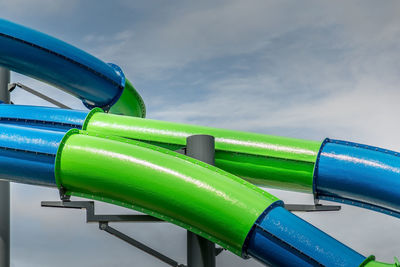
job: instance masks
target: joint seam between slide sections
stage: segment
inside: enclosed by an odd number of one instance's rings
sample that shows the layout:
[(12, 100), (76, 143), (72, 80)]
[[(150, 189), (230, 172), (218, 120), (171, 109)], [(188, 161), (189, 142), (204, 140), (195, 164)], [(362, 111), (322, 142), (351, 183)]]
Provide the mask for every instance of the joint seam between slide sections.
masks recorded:
[(313, 174), (313, 179), (312, 188), (315, 202), (319, 197), (316, 186), (317, 184), (316, 182), (318, 178), (318, 172), (320, 157), (323, 149), (326, 144), (326, 143), (330, 142), (330, 140), (329, 138), (325, 138), (323, 142), (322, 142), (319, 150), (317, 156), (315, 163)]
[(61, 159), (62, 151), (65, 145), (65, 144), (69, 137), (75, 134), (79, 134), (79, 130), (77, 129), (71, 129), (65, 134), (61, 141), (57, 151), (54, 168), (54, 173), (56, 184), (59, 189), (61, 189), (62, 185), (62, 182), (59, 176), (60, 168), (60, 163)]
[(91, 109), (89, 113), (87, 115), (82, 126), (81, 127), (82, 130), (86, 130), (87, 127), (90, 120), (94, 115), (94, 114), (99, 112), (101, 113), (105, 113), (103, 112), (105, 111), (100, 108), (96, 107), (92, 109)]
[(253, 233), (256, 229), (257, 226), (265, 217), (271, 210), (277, 207), (284, 207), (284, 202), (281, 200), (277, 200), (268, 206), (257, 219), (247, 235), (244, 242), (242, 250), (242, 257), (246, 259), (250, 258), (247, 253), (248, 245), (248, 243), (253, 234)]

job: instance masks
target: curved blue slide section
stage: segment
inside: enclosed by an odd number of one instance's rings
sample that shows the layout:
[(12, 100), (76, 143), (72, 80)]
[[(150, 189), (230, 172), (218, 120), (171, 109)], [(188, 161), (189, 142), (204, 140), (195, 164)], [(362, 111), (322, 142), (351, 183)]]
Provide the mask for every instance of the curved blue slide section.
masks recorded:
[(326, 139), (321, 146), (320, 153), (317, 160), (314, 173), (314, 188), (316, 196), (319, 199), (341, 202), (366, 208), (385, 213), (396, 217), (400, 217), (400, 154), (396, 152), (379, 148), (345, 141)]
[(89, 107), (97, 106), (107, 109), (117, 101), (122, 93), (125, 85), (125, 77), (121, 69), (117, 66), (113, 64), (108, 64), (81, 50), (62, 41), (45, 34), (11, 22), (6, 20), (0, 19), (0, 41), (1, 45), (0, 54), (0, 65), (17, 72), (51, 84), (79, 98)]
[(260, 217), (255, 224), (249, 235), (245, 245), (247, 254), (255, 258), (261, 262), (270, 266), (354, 266), (358, 266), (366, 260), (366, 257), (356, 252), (320, 230), (280, 206), (269, 207)]

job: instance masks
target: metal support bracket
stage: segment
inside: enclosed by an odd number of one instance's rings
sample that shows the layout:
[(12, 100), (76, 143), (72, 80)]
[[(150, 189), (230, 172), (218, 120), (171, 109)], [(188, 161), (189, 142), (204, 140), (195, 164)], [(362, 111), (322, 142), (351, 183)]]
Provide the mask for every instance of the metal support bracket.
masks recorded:
[(177, 150), (174, 151), (180, 154), (185, 155), (186, 155), (186, 147), (183, 147)]
[(165, 222), (150, 215), (139, 214), (125, 215), (103, 215), (95, 214), (95, 205), (94, 201), (75, 201), (65, 200), (63, 201), (41, 201), (41, 207), (65, 208), (78, 209), (86, 209), (86, 222), (89, 223), (97, 222), (99, 225), (99, 229), (108, 233), (116, 237), (141, 250), (154, 257), (171, 266), (176, 267), (186, 267), (186, 265), (180, 264), (174, 260), (166, 256), (144, 244), (140, 242), (110, 226), (109, 225), (110, 222)]
[(285, 204), (285, 208), (290, 211), (297, 212), (311, 212), (330, 211), (337, 211), (341, 210), (341, 206), (335, 205), (327, 205), (317, 204), (313, 205), (301, 204)]
[(59, 194), (60, 198), (63, 202), (66, 201), (70, 201), (70, 197), (71, 197), (70, 195), (66, 195), (66, 189), (62, 186), (60, 186), (59, 190)]
[(104, 231), (110, 234), (115, 236), (120, 239), (151, 255), (157, 258), (167, 264), (171, 266), (178, 267), (186, 267), (186, 265), (180, 264), (174, 260), (162, 254), (155, 250), (136, 240), (126, 235), (112, 227), (108, 225), (108, 222), (100, 222), (99, 225), (99, 229)]

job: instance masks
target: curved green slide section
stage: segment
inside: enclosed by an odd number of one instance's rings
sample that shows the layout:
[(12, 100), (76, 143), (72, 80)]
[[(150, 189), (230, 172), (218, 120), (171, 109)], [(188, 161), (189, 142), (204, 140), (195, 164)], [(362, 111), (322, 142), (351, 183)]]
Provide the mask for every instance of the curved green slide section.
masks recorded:
[(146, 115), (146, 108), (143, 99), (133, 86), (131, 82), (127, 79), (125, 79), (125, 86), (120, 97), (110, 108), (108, 112), (115, 114), (131, 116), (144, 118)]
[(313, 174), (314, 166), (321, 143), (319, 142), (236, 131), (175, 123), (108, 114), (100, 112), (93, 112), (87, 118), (83, 126), (83, 130), (101, 133), (107, 135), (114, 135), (146, 142), (172, 150), (178, 150), (186, 145), (186, 137), (196, 134), (214, 135), (216, 148), (215, 161), (216, 166), (233, 174), (241, 177), (257, 185), (303, 192), (312, 192)]
[(241, 255), (244, 242), (254, 223), (264, 210), (278, 199), (255, 186), (225, 171), (171, 151), (136, 141), (121, 138), (92, 135), (86, 132), (71, 129), (65, 136), (61, 143), (56, 159), (55, 172), (57, 184), (67, 190), (67, 194), (85, 197), (112, 203), (143, 212), (178, 225), (185, 228), (218, 244), (236, 254)]

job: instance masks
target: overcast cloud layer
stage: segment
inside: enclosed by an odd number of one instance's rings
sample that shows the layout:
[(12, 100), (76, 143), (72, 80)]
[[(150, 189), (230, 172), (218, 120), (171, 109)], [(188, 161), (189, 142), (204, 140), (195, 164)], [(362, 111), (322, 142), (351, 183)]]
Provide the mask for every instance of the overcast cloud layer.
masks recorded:
[[(0, 16), (58, 37), (83, 49), (108, 62), (117, 63), (143, 96), (147, 106), (149, 118), (220, 127), (317, 140), (321, 140), (327, 136), (375, 145), (400, 151), (399, 131), (400, 101), (400, 3), (396, 1), (147, 1), (108, 1), (0, 0)], [(166, 266), (156, 260), (99, 231), (96, 225), (85, 225), (83, 212), (39, 208), (40, 200), (57, 199), (57, 192), (24, 185), (12, 185), (12, 266), (133, 266)], [(341, 212), (298, 215), (366, 256), (374, 253), (379, 260), (392, 262), (394, 256), (400, 256), (400, 221), (388, 216), (344, 205)], [(185, 264), (185, 231), (170, 224), (123, 224), (118, 227)], [(74, 108), (83, 109), (83, 104), (70, 96), (41, 83), (14, 73), (12, 79), (40, 90)], [(252, 260), (244, 261), (225, 251), (217, 259), (218, 266), (262, 266)], [(266, 189), (290, 203), (311, 203), (313, 197)], [(12, 94), (12, 100), (17, 104), (48, 105), (20, 90)], [(102, 204), (99, 211), (108, 212), (130, 212)]]

